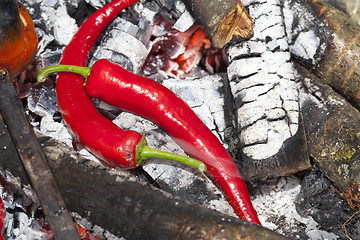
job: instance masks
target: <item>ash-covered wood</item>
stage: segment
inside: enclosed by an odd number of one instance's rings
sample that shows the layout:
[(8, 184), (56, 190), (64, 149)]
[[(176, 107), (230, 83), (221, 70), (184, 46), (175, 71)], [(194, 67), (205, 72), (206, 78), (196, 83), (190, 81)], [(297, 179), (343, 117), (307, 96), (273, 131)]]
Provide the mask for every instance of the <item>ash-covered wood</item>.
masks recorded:
[(2, 116), (20, 157), (21, 161), (17, 162), (18, 166), (22, 164), (39, 199), (42, 207), (52, 229), (54, 236), (58, 239), (80, 239), (78, 235), (64, 201), (45, 158), (44, 154), (31, 125), (28, 120), (14, 85), (7, 71), (0, 69), (0, 112)]
[(287, 39), (291, 56), (298, 62), (300, 62), (308, 68), (315, 67), (325, 56), (330, 45), (330, 34), (329, 27), (316, 15), (311, 6), (302, 0), (284, 0), (283, 10)]
[[(237, 131), (227, 138), (233, 141), (229, 146), (238, 147), (236, 155), (241, 169), (248, 179), (254, 179), (288, 175), (311, 167), (308, 156), (305, 135), (299, 107), (297, 81), (286, 36), (281, 0), (264, 1), (249, 1), (249, 12), (254, 18), (254, 36), (247, 41), (231, 45), (227, 49), (227, 54), (230, 62), (227, 72), (231, 91), (234, 97), (236, 124)], [(237, 150), (231, 149), (231, 153)]]
[(232, 40), (236, 41), (238, 40), (250, 38), (253, 34), (253, 21), (240, 0), (184, 0), (184, 2), (188, 7), (194, 18), (198, 20), (204, 27), (213, 46), (217, 48), (221, 48), (223, 47)]
[(345, 192), (348, 185), (352, 180), (360, 185), (360, 152), (359, 148), (360, 142), (360, 112), (356, 109), (342, 97), (325, 84), (321, 84), (321, 80), (314, 75), (299, 67), (299, 72), (303, 77), (304, 90), (308, 95), (302, 99), (301, 109), (303, 113), (305, 126), (308, 142), (309, 152), (314, 161), (319, 167), (326, 177), (328, 177), (340, 191)]
[[(50, 167), (70, 210), (85, 218), (90, 222), (107, 230), (117, 236), (129, 239), (225, 239), (288, 239), (260, 226), (249, 223), (214, 211), (201, 206), (178, 198), (174, 198), (148, 184), (141, 183), (125, 172), (106, 169), (98, 164), (79, 156), (75, 151), (47, 137), (39, 136), (39, 140), (44, 150)], [(21, 179), (23, 183), (27, 182), (25, 172), (19, 168), (19, 158), (14, 153), (11, 140), (2, 121), (0, 121), (0, 143), (7, 148), (2, 150), (7, 158), (0, 157), (0, 164), (3, 174), (5, 169)]]

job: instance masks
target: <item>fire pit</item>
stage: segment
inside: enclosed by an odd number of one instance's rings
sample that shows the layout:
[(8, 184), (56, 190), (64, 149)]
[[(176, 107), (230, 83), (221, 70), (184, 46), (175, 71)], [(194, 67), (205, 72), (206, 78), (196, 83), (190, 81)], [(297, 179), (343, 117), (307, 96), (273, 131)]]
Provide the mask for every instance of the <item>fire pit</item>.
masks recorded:
[[(109, 1), (83, 0), (23, 0), (34, 22), (39, 38), (39, 49), (34, 63), (18, 78), (19, 93), (31, 123), (36, 130), (52, 171), (82, 239), (171, 239), (178, 238), (193, 239), (206, 232), (215, 238), (241, 239), (249, 236), (253, 239), (263, 239), (287, 237), (298, 239), (357, 239), (359, 235), (359, 174), (357, 125), (360, 120), (359, 109), (351, 97), (341, 96), (319, 80), (316, 75), (327, 78), (318, 67), (332, 50), (330, 46), (332, 26), (316, 15), (316, 6), (295, 0), (277, 1), (242, 1), (254, 23), (254, 34), (249, 40), (238, 36), (228, 39), (233, 40), (221, 49), (210, 46), (214, 41), (205, 23), (192, 17), (196, 11), (188, 1), (141, 1), (125, 10), (108, 27), (92, 52), (88, 65), (102, 58), (110, 59), (132, 72), (155, 80), (171, 90), (189, 105), (232, 155), (245, 179), (255, 208), (264, 227), (249, 226), (238, 220), (223, 194), (205, 174), (179, 163), (153, 159), (134, 171), (108, 168), (79, 144), (74, 142), (65, 125), (57, 105), (55, 88), (56, 78), (50, 75), (44, 83), (36, 83), (36, 74), (42, 68), (57, 64), (64, 49), (83, 21)], [(5, 127), (1, 121), (0, 154), (2, 196), (6, 211), (4, 234), (5, 239), (52, 239), (52, 234), (35, 193), (31, 188)], [(146, 136), (150, 147), (186, 156), (183, 149), (158, 126), (139, 116), (123, 111), (98, 100), (92, 100), (101, 113), (123, 129), (135, 130)], [(334, 130), (340, 125), (344, 130)]]

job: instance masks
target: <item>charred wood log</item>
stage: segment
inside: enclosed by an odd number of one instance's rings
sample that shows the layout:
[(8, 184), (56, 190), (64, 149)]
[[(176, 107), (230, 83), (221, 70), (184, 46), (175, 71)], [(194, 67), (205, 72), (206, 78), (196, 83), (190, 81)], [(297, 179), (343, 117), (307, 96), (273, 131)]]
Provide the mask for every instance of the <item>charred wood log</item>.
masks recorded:
[(353, 182), (360, 184), (360, 134), (359, 130), (360, 122), (360, 112), (356, 109), (342, 97), (325, 84), (321, 84), (321, 80), (303, 68), (298, 67), (299, 71), (303, 79), (304, 90), (306, 94), (304, 99), (302, 99), (301, 110), (303, 114), (308, 143), (309, 153), (315, 163), (319, 167), (326, 177), (328, 177), (338, 189), (344, 193), (348, 191), (347, 186)]
[(291, 55), (293, 59), (309, 68), (316, 66), (324, 57), (330, 45), (330, 33), (329, 28), (314, 12), (310, 5), (301, 0), (284, 0), (283, 10), (287, 39)]
[[(171, 197), (166, 193), (151, 186), (138, 181), (132, 176), (123, 171), (110, 170), (79, 156), (76, 152), (62, 144), (48, 137), (39, 136), (39, 140), (46, 154), (49, 165), (59, 186), (68, 207), (71, 211), (78, 214), (89, 221), (109, 231), (115, 235), (129, 239), (262, 239), (288, 239), (267, 229), (217, 212), (187, 201)], [(7, 171), (20, 178), (25, 185), (28, 181), (23, 169), (19, 167), (19, 160), (4, 123), (0, 120), (0, 144), (7, 147), (1, 150), (0, 164), (2, 174)]]
[(359, 109), (360, 107), (360, 83), (359, 79), (360, 71), (360, 67), (359, 63), (360, 59), (360, 26), (354, 22), (344, 13), (321, 0), (307, 0), (318, 16), (326, 22), (330, 28), (332, 38), (331, 39), (331, 46), (326, 55), (318, 65), (314, 69), (316, 73), (319, 77), (347, 99), (355, 106)]
[(17, 162), (18, 166), (23, 165), (30, 180), (31, 184), (35, 191), (41, 203), (41, 205), (52, 229), (55, 237), (59, 239), (80, 239), (74, 226), (73, 222), (67, 209), (63, 198), (55, 181), (51, 171), (48, 165), (41, 147), (27, 117), (14, 85), (7, 71), (0, 69), (0, 112), (3, 117), (21, 160)]
[(249, 39), (253, 34), (253, 22), (240, 0), (184, 0), (185, 3), (195, 19), (197, 19), (203, 26), (213, 46), (214, 47), (219, 48), (223, 47), (232, 40)]
[[(239, 146), (237, 156), (241, 170), (247, 178), (253, 179), (288, 175), (310, 168), (303, 125), (299, 109), (297, 82), (286, 37), (282, 8), (279, 0), (269, 1), (249, 1), (249, 12), (254, 18), (254, 36), (249, 40), (232, 45), (227, 48), (227, 54), (230, 62), (227, 72), (235, 104), (235, 112), (238, 130), (232, 138), (233, 143), (229, 142), (229, 146)], [(235, 151), (231, 148), (230, 153)]]

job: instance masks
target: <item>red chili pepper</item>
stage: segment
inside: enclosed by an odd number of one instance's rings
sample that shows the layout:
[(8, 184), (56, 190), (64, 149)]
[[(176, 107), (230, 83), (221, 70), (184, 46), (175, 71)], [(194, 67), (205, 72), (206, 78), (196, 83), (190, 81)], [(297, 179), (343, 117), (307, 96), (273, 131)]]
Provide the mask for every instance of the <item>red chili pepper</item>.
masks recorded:
[(172, 136), (187, 153), (193, 157), (200, 160), (206, 164), (209, 173), (224, 193), (228, 201), (238, 216), (243, 219), (255, 223), (260, 224), (257, 214), (252, 205), (246, 185), (235, 163), (221, 143), (216, 137), (185, 102), (171, 91), (162, 85), (150, 79), (136, 75), (126, 70), (120, 66), (103, 59), (96, 62), (91, 68), (78, 67), (69, 65), (61, 65), (51, 66), (41, 71), (38, 76), (39, 82), (45, 76), (50, 73), (60, 71), (69, 71), (78, 73), (87, 78), (86, 83), (86, 92), (91, 96), (102, 100), (121, 109), (140, 115), (154, 122)]
[[(156, 115), (154, 120), (174, 137), (190, 155), (197, 156), (209, 167), (209, 172), (225, 194), (234, 211), (239, 217), (254, 223), (260, 224), (256, 212), (252, 206), (247, 188), (234, 162), (218, 140), (211, 132), (181, 100), (163, 88), (153, 83), (149, 83), (150, 80), (130, 73), (120, 68), (111, 65), (109, 70), (111, 74), (122, 80), (140, 80), (150, 84), (136, 90), (129, 85), (111, 83), (112, 78), (104, 79), (110, 92), (120, 97), (120, 92), (116, 94), (112, 87), (124, 87), (125, 92), (130, 89), (131, 96), (137, 93), (136, 98), (147, 100), (138, 102), (125, 96), (125, 104), (133, 111), (141, 110), (140, 114), (151, 119), (152, 114)], [(94, 107), (91, 100), (86, 93), (83, 78), (72, 73), (59, 73), (57, 83), (58, 103), (65, 121), (70, 129), (77, 129), (74, 133), (78, 140), (86, 145), (89, 144), (91, 150), (106, 148), (103, 142), (99, 140), (97, 134), (93, 130), (101, 130), (103, 136), (109, 137), (118, 130), (98, 113)], [(105, 27), (122, 9), (131, 5), (136, 0), (125, 1), (115, 0), (99, 10), (83, 23), (71, 42), (64, 51), (60, 64), (82, 66), (86, 64), (90, 50)], [(148, 104), (162, 103), (151, 108)], [(184, 112), (180, 112), (179, 106), (184, 107)], [(150, 86), (154, 87), (155, 92), (151, 92)], [(170, 101), (166, 100), (169, 96), (173, 96)], [(101, 68), (101, 73), (107, 72)], [(98, 64), (103, 65), (101, 60)], [(111, 148), (104, 151), (111, 151)], [(162, 121), (161, 117), (165, 117)]]
[[(58, 104), (65, 122), (74, 138), (85, 146), (94, 155), (112, 165), (124, 167), (135, 167), (141, 164), (144, 159), (152, 157), (169, 159), (182, 162), (195, 167), (202, 171), (206, 171), (206, 166), (200, 161), (190, 158), (153, 149), (147, 147), (145, 138), (137, 132), (128, 130), (121, 129), (108, 119), (102, 116), (93, 105), (92, 101), (85, 91), (83, 78), (75, 74), (69, 73), (63, 73), (58, 76), (56, 88)], [(73, 64), (82, 66), (86, 64), (89, 53), (104, 28), (125, 8), (129, 6), (137, 0), (115, 0), (110, 3), (96, 12), (83, 23), (69, 44), (65, 49), (62, 55), (61, 64)]]
[(21, 4), (13, 0), (2, 0), (0, 3), (0, 69), (5, 69), (10, 73), (11, 77), (14, 77), (22, 71), (31, 62), (35, 55), (37, 48), (38, 41), (34, 24), (25, 7)]

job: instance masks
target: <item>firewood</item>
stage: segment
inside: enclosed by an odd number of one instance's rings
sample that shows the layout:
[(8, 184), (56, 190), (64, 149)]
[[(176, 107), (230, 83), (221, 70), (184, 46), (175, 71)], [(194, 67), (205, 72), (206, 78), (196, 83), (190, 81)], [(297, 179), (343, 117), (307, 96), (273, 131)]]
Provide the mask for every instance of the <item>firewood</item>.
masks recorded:
[(249, 39), (253, 34), (253, 22), (240, 0), (184, 0), (184, 2), (188, 7), (194, 18), (198, 20), (204, 27), (211, 42), (214, 47), (219, 48), (223, 47), (232, 40)]
[(360, 121), (360, 112), (349, 103), (342, 97), (325, 84), (313, 74), (309, 73), (306, 69), (298, 66), (299, 72), (303, 79), (304, 91), (307, 95), (302, 101), (301, 107), (307, 136), (309, 153), (314, 162), (341, 192), (346, 193), (348, 184), (354, 181), (360, 185), (360, 161), (359, 163), (360, 152), (359, 148), (360, 142), (360, 135), (359, 131)]
[(307, 169), (311, 167), (308, 157), (305, 135), (299, 107), (297, 81), (286, 36), (285, 27), (281, 5), (279, 0), (266, 1), (248, 1), (250, 14), (254, 17), (254, 36), (249, 40), (234, 44), (230, 44), (227, 48), (227, 54), (230, 63), (227, 72), (229, 83), (234, 100), (234, 112), (237, 122), (233, 125), (236, 130), (229, 138), (231, 147), (230, 151), (236, 155), (241, 170), (247, 179), (256, 179), (289, 175)]
[(314, 69), (316, 73), (319, 77), (347, 99), (359, 109), (360, 107), (360, 83), (359, 79), (360, 69), (359, 61), (360, 51), (360, 26), (349, 18), (346, 14), (321, 0), (307, 0), (319, 17), (325, 21), (330, 28), (332, 38), (331, 41), (331, 46), (326, 55), (318, 65)]
[(3, 117), (21, 160), (18, 162), (18, 166), (23, 165), (34, 189), (41, 203), (41, 205), (52, 229), (55, 237), (61, 239), (80, 239), (67, 209), (63, 198), (57, 186), (51, 171), (46, 161), (45, 156), (25, 112), (16, 90), (15, 86), (10, 78), (9, 73), (5, 70), (0, 69), (0, 112)]
[[(69, 210), (86, 219), (91, 223), (109, 231), (114, 235), (128, 239), (262, 239), (288, 239), (263, 227), (246, 222), (220, 213), (191, 202), (176, 198), (150, 185), (139, 181), (127, 172), (106, 168), (81, 156), (70, 148), (48, 137), (38, 134), (39, 139), (51, 169), (58, 184)], [(0, 146), (7, 146), (1, 150), (0, 161), (0, 172), (3, 173), (8, 171), (20, 178), (23, 184), (29, 183), (24, 170), (20, 166), (19, 159), (2, 119), (0, 117)]]

